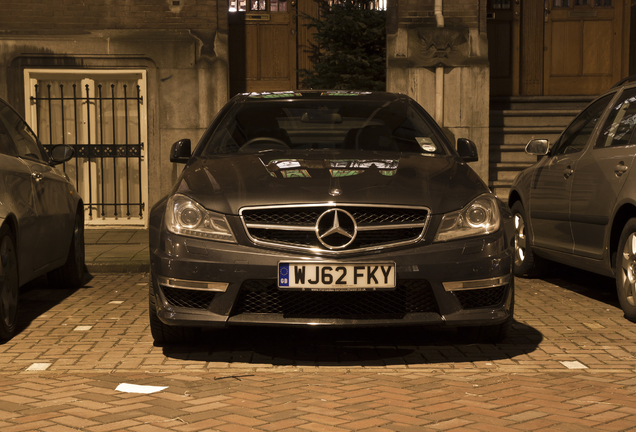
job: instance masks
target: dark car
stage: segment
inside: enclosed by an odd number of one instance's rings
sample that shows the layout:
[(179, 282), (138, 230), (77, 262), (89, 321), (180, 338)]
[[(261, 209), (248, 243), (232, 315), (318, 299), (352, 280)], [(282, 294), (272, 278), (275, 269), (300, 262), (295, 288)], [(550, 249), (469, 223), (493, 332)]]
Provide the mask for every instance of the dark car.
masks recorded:
[(509, 202), (515, 218), (516, 233), (515, 275), (531, 275), (541, 269), (539, 263), (542, 258), (615, 278), (619, 302), (627, 319), (636, 321), (636, 175), (631, 174), (636, 148), (636, 84), (627, 81), (616, 86), (596, 99), (577, 116), (553, 144), (545, 139), (534, 139), (525, 147), (528, 154), (543, 156), (536, 164), (520, 173), (515, 180), (509, 196)]
[(5, 101), (0, 101), (0, 340), (10, 339), (15, 332), (18, 313), (19, 287), (40, 276), (47, 275), (52, 284), (73, 288), (81, 286), (85, 270), (84, 255), (84, 215), (82, 201), (69, 179), (57, 165), (69, 160), (73, 155), (73, 148), (66, 146), (55, 146), (49, 155), (25, 121)]
[(277, 326), (452, 326), (481, 341), (497, 341), (504, 338), (513, 318), (513, 229), (510, 211), (490, 191), (466, 162), (477, 160), (475, 143), (460, 138), (457, 153), (431, 117), (409, 97), (386, 93), (297, 91), (237, 95), (222, 109), (191, 155), (189, 139), (173, 144), (171, 161), (187, 163), (171, 193), (152, 208), (150, 219), (151, 278), (149, 304), (151, 330), (156, 344), (170, 344), (193, 336), (196, 328), (238, 325)]

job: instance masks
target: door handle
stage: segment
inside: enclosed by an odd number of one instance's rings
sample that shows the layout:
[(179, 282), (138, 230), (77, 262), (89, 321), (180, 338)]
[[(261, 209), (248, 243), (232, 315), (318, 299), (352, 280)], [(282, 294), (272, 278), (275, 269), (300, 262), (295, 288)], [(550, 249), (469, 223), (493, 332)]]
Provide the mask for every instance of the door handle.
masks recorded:
[(620, 162), (614, 169), (614, 172), (617, 177), (619, 177), (627, 171), (630, 168), (622, 163), (624, 162)]
[(32, 177), (36, 182), (40, 182), (43, 178), (42, 174), (40, 173), (32, 173)]
[(565, 179), (568, 179), (574, 172), (574, 171), (569, 165), (564, 171), (563, 175)]

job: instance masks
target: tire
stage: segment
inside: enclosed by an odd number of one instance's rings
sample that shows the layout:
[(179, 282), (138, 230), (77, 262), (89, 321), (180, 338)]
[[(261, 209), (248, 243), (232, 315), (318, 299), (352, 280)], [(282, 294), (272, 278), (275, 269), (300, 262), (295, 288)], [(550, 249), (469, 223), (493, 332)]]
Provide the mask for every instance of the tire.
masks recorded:
[(158, 318), (157, 313), (156, 300), (154, 292), (151, 286), (149, 296), (149, 320), (151, 333), (154, 340), (154, 346), (167, 346), (193, 341), (199, 333), (200, 329), (192, 327), (166, 325)]
[(515, 290), (514, 279), (510, 284), (510, 313), (508, 318), (503, 323), (495, 325), (490, 325), (463, 327), (458, 327), (458, 333), (463, 340), (468, 343), (475, 343), (494, 344), (499, 343), (506, 339), (511, 327), (514, 322), (515, 296)]
[(533, 252), (527, 235), (528, 231), (527, 226), (527, 218), (522, 202), (516, 201), (511, 208), (513, 215), (515, 229), (514, 246), (514, 276), (536, 276), (539, 272), (538, 263), (538, 259)]
[(616, 257), (615, 272), (618, 300), (626, 318), (631, 321), (636, 322), (636, 218), (631, 218), (627, 223), (623, 229), (620, 238)]
[(7, 226), (3, 226), (0, 230), (0, 340), (8, 340), (15, 334), (19, 302), (19, 283), (17, 253), (15, 246), (15, 240)]
[(473, 343), (494, 344), (499, 343), (506, 339), (507, 336), (514, 320), (513, 320), (512, 316), (503, 323), (498, 325), (493, 325), (469, 327), (461, 327), (457, 329), (461, 338), (468, 343)]
[(61, 288), (69, 288), (76, 289), (80, 287), (84, 284), (84, 278), (86, 271), (85, 256), (84, 225), (83, 212), (80, 208), (75, 219), (71, 242), (67, 259), (64, 265), (48, 273), (47, 277), (50, 285)]
[(496, 325), (473, 326), (469, 327), (459, 327), (458, 332), (461, 338), (468, 343), (475, 343), (494, 344), (499, 343), (506, 339), (514, 320), (514, 298), (513, 301), (509, 318), (503, 323)]

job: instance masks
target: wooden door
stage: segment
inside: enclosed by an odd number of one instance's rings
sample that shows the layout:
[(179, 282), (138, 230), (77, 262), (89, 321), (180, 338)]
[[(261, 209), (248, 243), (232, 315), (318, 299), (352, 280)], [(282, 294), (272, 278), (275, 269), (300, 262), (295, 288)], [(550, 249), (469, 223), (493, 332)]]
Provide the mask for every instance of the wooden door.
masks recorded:
[(274, 91), (295, 89), (297, 85), (296, 61), (296, 0), (230, 0), (228, 19), (229, 24), (230, 90), (232, 96), (240, 92)]
[(518, 6), (510, 0), (487, 0), (487, 14), (488, 54), (490, 65), (490, 79), (491, 95), (497, 96), (518, 94), (519, 60), (519, 13)]
[(627, 54), (624, 32), (630, 16), (625, 11), (625, 0), (545, 0), (544, 6), (545, 36), (544, 79), (544, 95), (591, 95), (598, 94), (608, 89), (627, 73)]

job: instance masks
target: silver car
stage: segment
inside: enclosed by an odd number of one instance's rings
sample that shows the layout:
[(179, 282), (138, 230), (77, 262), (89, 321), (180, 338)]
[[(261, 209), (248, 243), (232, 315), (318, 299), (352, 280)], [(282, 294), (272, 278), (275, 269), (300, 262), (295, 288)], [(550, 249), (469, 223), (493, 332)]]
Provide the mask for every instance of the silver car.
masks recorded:
[(615, 278), (619, 301), (627, 319), (636, 321), (636, 176), (631, 173), (636, 151), (636, 84), (626, 80), (599, 97), (580, 113), (553, 144), (544, 139), (533, 139), (526, 147), (526, 153), (542, 157), (536, 164), (520, 173), (515, 180), (509, 195), (509, 204), (514, 215), (516, 229), (515, 252), (515, 275), (530, 275), (537, 271), (539, 259), (543, 258)]
[(27, 282), (46, 274), (51, 284), (74, 288), (82, 285), (85, 269), (83, 203), (76, 190), (62, 170), (55, 166), (69, 160), (75, 151), (70, 146), (55, 146), (49, 155), (25, 121), (4, 101), (0, 99), (0, 340), (7, 340), (15, 334), (18, 312), (19, 288)]

